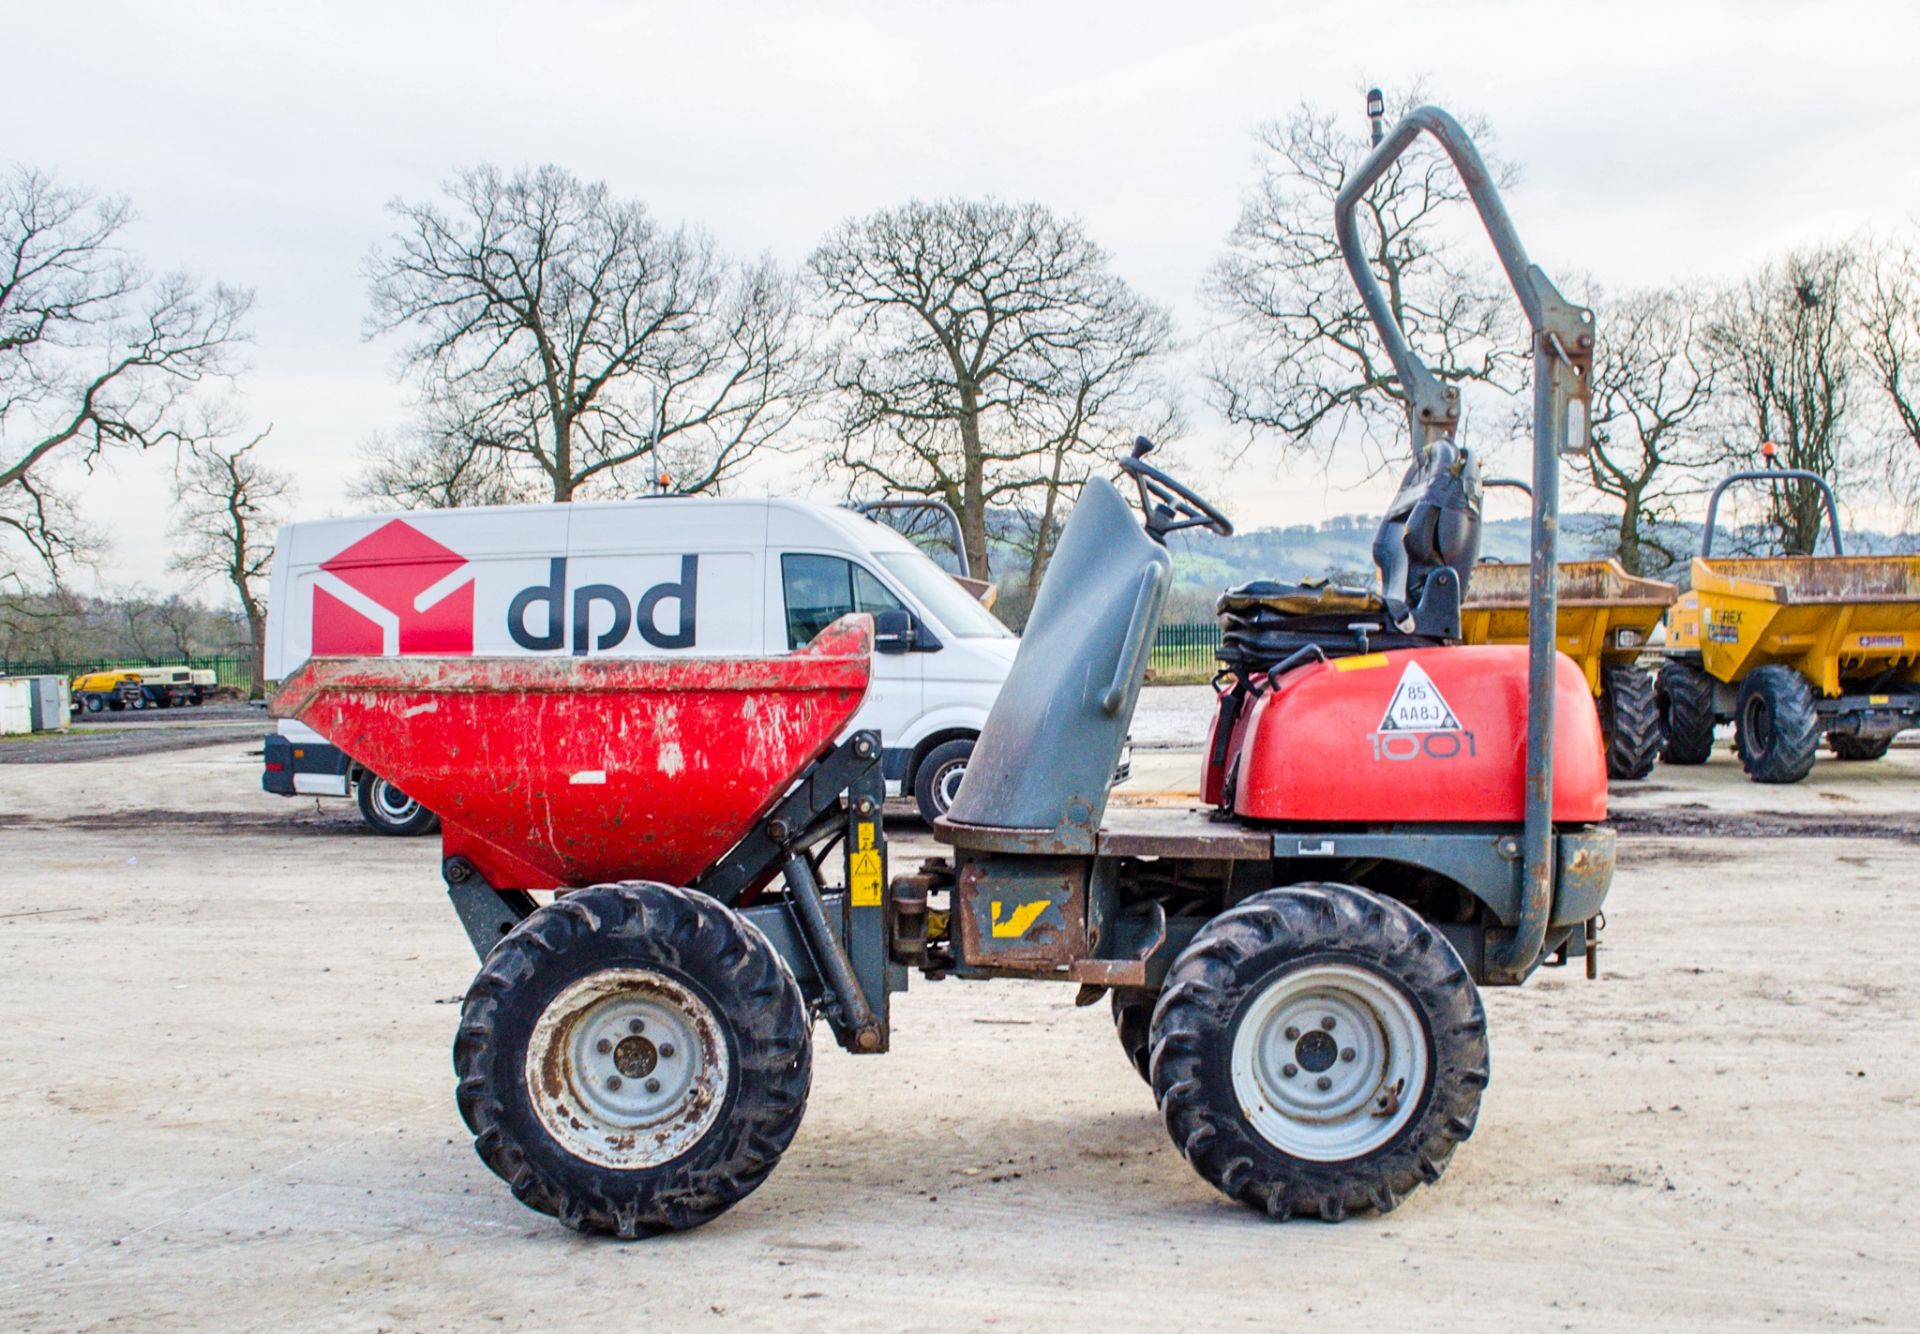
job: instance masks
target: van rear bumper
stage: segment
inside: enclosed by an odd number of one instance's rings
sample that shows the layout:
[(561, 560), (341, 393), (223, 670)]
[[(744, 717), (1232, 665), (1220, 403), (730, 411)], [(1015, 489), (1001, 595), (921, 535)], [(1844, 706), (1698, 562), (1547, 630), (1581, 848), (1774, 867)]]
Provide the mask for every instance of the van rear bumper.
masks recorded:
[(344, 797), (348, 795), (352, 761), (344, 752), (326, 743), (295, 742), (277, 733), (264, 738), (262, 785), (263, 791), (282, 796), (308, 795)]

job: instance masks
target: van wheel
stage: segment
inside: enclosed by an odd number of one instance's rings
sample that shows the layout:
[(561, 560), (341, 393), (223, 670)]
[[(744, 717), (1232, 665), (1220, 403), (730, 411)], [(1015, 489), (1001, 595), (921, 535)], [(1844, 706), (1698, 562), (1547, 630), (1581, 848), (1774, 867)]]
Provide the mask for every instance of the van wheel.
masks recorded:
[(958, 739), (937, 745), (922, 761), (915, 776), (914, 793), (921, 816), (929, 824), (946, 814), (954, 801), (975, 743), (972, 739)]
[(365, 823), (377, 833), (395, 836), (411, 836), (431, 833), (439, 827), (439, 818), (388, 780), (369, 774), (362, 778), (357, 789), (358, 805)]

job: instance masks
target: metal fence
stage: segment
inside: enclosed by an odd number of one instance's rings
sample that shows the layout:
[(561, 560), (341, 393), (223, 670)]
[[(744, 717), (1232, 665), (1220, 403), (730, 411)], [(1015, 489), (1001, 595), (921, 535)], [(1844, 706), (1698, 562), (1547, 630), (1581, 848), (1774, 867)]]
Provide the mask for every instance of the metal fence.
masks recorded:
[(252, 662), (247, 655), (213, 655), (193, 657), (112, 658), (79, 662), (65, 662), (0, 660), (0, 676), (55, 675), (70, 678), (95, 670), (185, 665), (214, 671), (219, 685), (248, 690), (253, 682)]
[(1160, 675), (1211, 676), (1217, 668), (1217, 653), (1221, 643), (1221, 626), (1216, 622), (1162, 624), (1156, 635), (1150, 658), (1150, 670)]

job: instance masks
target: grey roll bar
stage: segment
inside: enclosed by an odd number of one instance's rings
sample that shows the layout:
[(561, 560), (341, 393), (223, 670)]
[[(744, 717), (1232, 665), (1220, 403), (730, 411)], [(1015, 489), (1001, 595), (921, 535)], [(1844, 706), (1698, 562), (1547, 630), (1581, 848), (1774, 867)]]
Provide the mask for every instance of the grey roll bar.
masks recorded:
[(923, 499), (885, 499), (859, 503), (853, 508), (864, 517), (870, 517), (874, 511), (889, 510), (911, 510), (930, 511), (943, 518), (951, 534), (950, 538), (962, 578), (971, 578), (969, 561), (963, 538), (963, 531), (958, 517), (950, 505), (941, 500), (927, 498)]
[(1742, 471), (1731, 474), (1718, 483), (1711, 494), (1707, 509), (1700, 553), (1702, 558), (1710, 556), (1718, 506), (1725, 491), (1734, 483), (1743, 481), (1791, 479), (1812, 483), (1822, 494), (1827, 509), (1833, 556), (1844, 556), (1841, 532), (1841, 525), (1834, 494), (1827, 480), (1819, 474), (1807, 470), (1770, 467), (1762, 469)]
[(1441, 382), (1412, 349), (1362, 249), (1356, 211), (1364, 196), (1422, 133), (1433, 135), (1455, 166), (1527, 318), (1534, 359), (1533, 511), (1529, 606), (1529, 694), (1525, 810), (1522, 841), (1524, 868), (1520, 914), (1510, 939), (1488, 942), (1487, 969), (1497, 980), (1520, 981), (1539, 959), (1553, 902), (1555, 849), (1552, 826), (1554, 700), (1557, 650), (1555, 633), (1559, 455), (1586, 452), (1594, 334), (1593, 312), (1566, 301), (1541, 269), (1530, 261), (1472, 138), (1449, 113), (1431, 105), (1414, 109), (1382, 139), (1340, 191), (1335, 204), (1336, 232), (1345, 262), (1405, 392), (1415, 459), (1436, 441), (1453, 437), (1461, 419), (1459, 389)]

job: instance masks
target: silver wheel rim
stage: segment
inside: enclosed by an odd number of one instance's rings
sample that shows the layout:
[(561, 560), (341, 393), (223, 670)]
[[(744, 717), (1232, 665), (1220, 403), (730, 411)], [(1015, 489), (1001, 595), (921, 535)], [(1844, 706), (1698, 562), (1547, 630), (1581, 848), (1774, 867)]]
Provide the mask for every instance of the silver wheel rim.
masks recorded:
[(387, 780), (377, 779), (374, 784), (373, 803), (384, 819), (395, 824), (406, 823), (420, 810), (419, 804)]
[(537, 1021), (527, 1050), (525, 1076), (533, 1108), (548, 1133), (571, 1155), (615, 1170), (639, 1170), (666, 1164), (691, 1149), (717, 1121), (729, 1087), (729, 1063), (724, 1035), (710, 1006), (673, 979), (646, 969), (608, 969), (571, 984), (550, 1002)]
[(936, 808), (942, 815), (952, 807), (967, 766), (965, 759), (948, 763), (936, 772), (931, 788)]
[(1398, 988), (1371, 971), (1343, 964), (1316, 964), (1297, 969), (1274, 980), (1248, 1005), (1235, 1035), (1231, 1059), (1232, 1080), (1241, 1108), (1254, 1130), (1277, 1149), (1296, 1158), (1322, 1162), (1347, 1161), (1373, 1152), (1393, 1139), (1411, 1119), (1429, 1078), (1426, 1030), (1411, 1002)]

